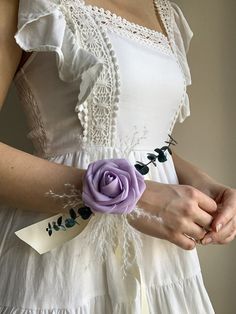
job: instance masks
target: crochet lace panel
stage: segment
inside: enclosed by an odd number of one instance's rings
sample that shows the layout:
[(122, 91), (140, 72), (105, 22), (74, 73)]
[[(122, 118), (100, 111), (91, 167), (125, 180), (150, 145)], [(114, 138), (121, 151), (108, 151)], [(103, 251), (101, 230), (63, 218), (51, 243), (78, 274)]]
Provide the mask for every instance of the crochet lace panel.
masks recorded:
[(49, 142), (43, 122), (41, 115), (41, 113), (31, 89), (28, 81), (24, 73), (18, 79), (14, 81), (17, 91), (20, 103), (23, 107), (26, 114), (28, 126), (30, 130), (26, 137), (32, 141), (34, 148), (34, 155), (42, 155), (46, 152), (47, 148), (47, 143)]
[(83, 142), (91, 143), (106, 146), (113, 146), (116, 130), (116, 120), (120, 91), (119, 67), (114, 51), (107, 35), (97, 19), (90, 16), (82, 6), (80, 1), (76, 0), (61, 0), (61, 6), (68, 21), (75, 32), (80, 32), (78, 33), (80, 43), (85, 50), (90, 52), (98, 58), (103, 64), (103, 69), (95, 84), (92, 91), (83, 104), (77, 104), (75, 110), (83, 127)]
[[(84, 102), (76, 104), (75, 111), (83, 128), (82, 143), (92, 144), (106, 146), (112, 146), (116, 145), (116, 128), (119, 105), (120, 85), (120, 79), (119, 66), (115, 52), (107, 33), (110, 30), (156, 48), (167, 54), (173, 54), (182, 72), (184, 81), (185, 77), (177, 56), (173, 28), (174, 17), (170, 2), (167, 0), (155, 0), (155, 5), (166, 31), (168, 39), (164, 34), (130, 22), (106, 10), (94, 6), (86, 5), (84, 0), (60, 0), (60, 8), (64, 15), (68, 25), (76, 36), (82, 48), (96, 56), (103, 64), (103, 69), (94, 86), (92, 91)], [(173, 116), (168, 132), (171, 132), (176, 121), (180, 110), (183, 104), (185, 98), (185, 92), (183, 97), (178, 109)], [(185, 91), (186, 93), (186, 81), (185, 83)]]
[(90, 12), (94, 16), (98, 17), (102, 24), (106, 26), (107, 30), (117, 33), (117, 34), (136, 41), (144, 45), (145, 46), (149, 46), (153, 48), (157, 49), (166, 54), (171, 56), (172, 51), (167, 37), (163, 33), (148, 28), (129, 21), (124, 18), (113, 13), (111, 11), (96, 7), (97, 6), (88, 5), (87, 7)]

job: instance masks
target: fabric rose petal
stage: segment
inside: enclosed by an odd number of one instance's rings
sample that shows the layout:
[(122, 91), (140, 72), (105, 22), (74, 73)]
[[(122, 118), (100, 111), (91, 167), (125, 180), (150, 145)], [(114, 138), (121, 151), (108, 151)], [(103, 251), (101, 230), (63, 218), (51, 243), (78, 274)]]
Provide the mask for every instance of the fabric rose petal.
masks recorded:
[(94, 212), (118, 214), (128, 214), (134, 209), (137, 202), (143, 193), (146, 187), (144, 180), (144, 178), (131, 163), (128, 159), (119, 158), (117, 159), (108, 159), (98, 160), (92, 163), (90, 163), (84, 176), (82, 197), (84, 204), (90, 208)]

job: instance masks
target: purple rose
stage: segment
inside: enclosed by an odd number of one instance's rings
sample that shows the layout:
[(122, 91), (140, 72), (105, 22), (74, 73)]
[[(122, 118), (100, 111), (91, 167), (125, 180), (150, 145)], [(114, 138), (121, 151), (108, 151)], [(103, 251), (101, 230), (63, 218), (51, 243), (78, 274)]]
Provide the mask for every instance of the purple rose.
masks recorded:
[(126, 214), (131, 212), (147, 186), (145, 185), (144, 178), (127, 159), (104, 159), (90, 163), (84, 177), (82, 197), (84, 204), (89, 207), (93, 212), (120, 214)]

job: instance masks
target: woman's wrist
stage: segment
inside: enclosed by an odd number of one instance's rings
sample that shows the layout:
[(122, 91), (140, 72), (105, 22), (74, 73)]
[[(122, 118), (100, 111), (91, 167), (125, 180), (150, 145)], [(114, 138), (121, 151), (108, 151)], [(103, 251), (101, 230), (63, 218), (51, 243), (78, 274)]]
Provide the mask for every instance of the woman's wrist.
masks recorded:
[(213, 197), (212, 187), (218, 185), (218, 184), (213, 178), (208, 175), (204, 173), (199, 172), (194, 176), (189, 184), (190, 185), (197, 189), (206, 194), (210, 197)]
[(227, 189), (227, 187), (219, 183), (205, 172), (199, 168), (188, 161), (185, 160), (181, 158), (181, 157), (174, 153), (173, 156), (173, 160), (178, 178), (179, 184), (184, 185), (189, 185), (199, 190), (207, 195), (213, 199), (215, 199), (217, 192), (218, 191), (222, 190), (222, 187)]
[(76, 168), (76, 172), (77, 171), (75, 175), (77, 179), (76, 185), (75, 185), (78, 190), (81, 191), (83, 190), (84, 182), (84, 178), (86, 173), (86, 169), (80, 169)]
[(189, 185), (199, 189), (201, 189), (203, 183), (205, 185), (215, 182), (216, 184), (216, 181), (205, 172), (201, 169), (199, 168), (195, 165), (186, 160), (185, 160), (175, 153), (173, 153), (173, 160), (176, 171), (178, 178), (179, 184), (184, 185)]

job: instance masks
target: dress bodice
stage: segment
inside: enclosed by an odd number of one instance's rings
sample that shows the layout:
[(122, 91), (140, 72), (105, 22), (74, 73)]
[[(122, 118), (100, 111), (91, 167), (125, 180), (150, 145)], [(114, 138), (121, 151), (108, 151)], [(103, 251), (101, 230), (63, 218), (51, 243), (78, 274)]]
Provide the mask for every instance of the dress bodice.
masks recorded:
[[(92, 6), (87, 6), (81, 1), (49, 1), (51, 6), (42, 1), (36, 1), (35, 8), (36, 19), (28, 15), (26, 20), (26, 11), (20, 9), (18, 31), (14, 37), (23, 49), (34, 52), (16, 75), (14, 80), (27, 116), (30, 130), (27, 136), (33, 141), (36, 156), (48, 157), (83, 149), (86, 146), (118, 147), (121, 143), (117, 140), (128, 136), (131, 140), (134, 132), (142, 133), (146, 129), (145, 139), (135, 145), (137, 150), (153, 149), (154, 146), (162, 145), (172, 131), (177, 118), (182, 122), (189, 114), (188, 98), (186, 92), (186, 87), (190, 82), (190, 74), (183, 51), (187, 51), (192, 34), (179, 8), (165, 0), (157, 1), (159, 12), (168, 33), (168, 37), (159, 32), (132, 23), (108, 11)], [(186, 40), (176, 37), (177, 23), (180, 19), (185, 28), (185, 35), (189, 32)], [(41, 34), (36, 41), (32, 41), (32, 34)], [(22, 0), (19, 6), (26, 7), (27, 0)], [(42, 13), (45, 8), (47, 15)], [(183, 41), (178, 44), (178, 39)]]

